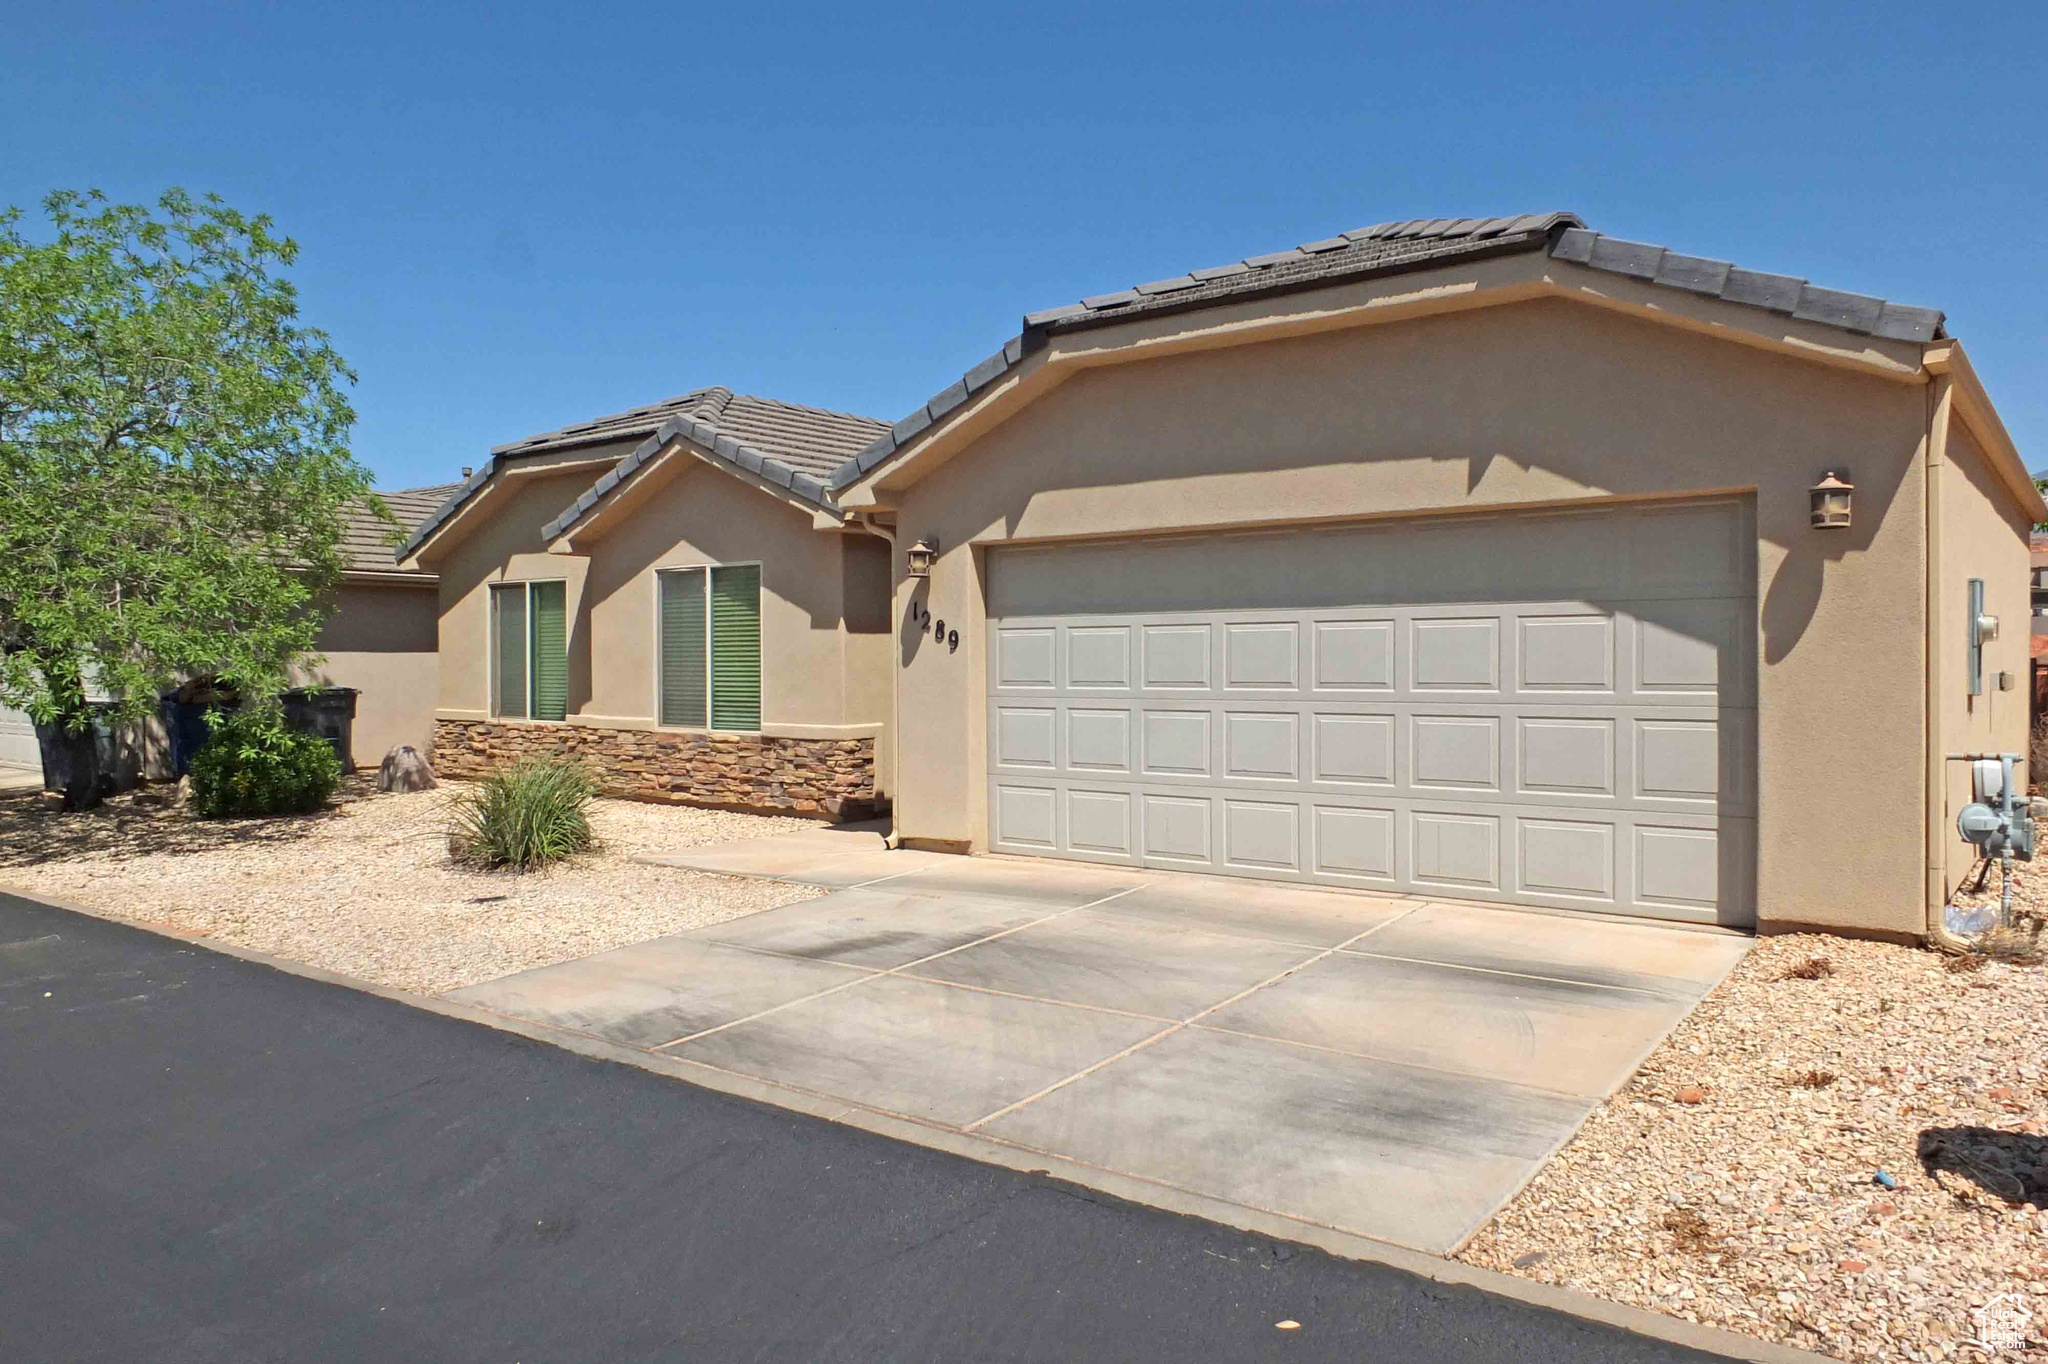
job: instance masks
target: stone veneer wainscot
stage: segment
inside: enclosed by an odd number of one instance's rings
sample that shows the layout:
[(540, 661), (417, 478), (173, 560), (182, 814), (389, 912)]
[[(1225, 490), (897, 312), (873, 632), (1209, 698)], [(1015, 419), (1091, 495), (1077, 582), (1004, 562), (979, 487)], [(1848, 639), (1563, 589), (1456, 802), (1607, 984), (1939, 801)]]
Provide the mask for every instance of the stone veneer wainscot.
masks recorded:
[(874, 738), (816, 739), (733, 733), (692, 733), (499, 720), (483, 722), (436, 720), (432, 761), (438, 776), (460, 779), (481, 777), (528, 756), (581, 758), (595, 767), (604, 795), (655, 802), (678, 803), (844, 821), (871, 818), (887, 807), (877, 797), (874, 774)]

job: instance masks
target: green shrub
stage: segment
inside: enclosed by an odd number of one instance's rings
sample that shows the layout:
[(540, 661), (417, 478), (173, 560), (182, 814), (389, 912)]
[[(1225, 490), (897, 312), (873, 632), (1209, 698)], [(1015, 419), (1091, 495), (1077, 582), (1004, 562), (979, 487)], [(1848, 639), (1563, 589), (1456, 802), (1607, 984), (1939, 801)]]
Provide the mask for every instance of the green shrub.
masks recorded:
[(333, 746), (318, 736), (287, 729), (277, 711), (259, 708), (223, 717), (217, 711), (210, 719), (212, 732), (191, 760), (192, 804), (204, 816), (263, 815), (305, 812), (321, 808), (337, 789), (342, 770)]
[(490, 776), (456, 800), (456, 822), (450, 836), (450, 852), (458, 861), (484, 868), (538, 869), (593, 847), (595, 841), (587, 819), (587, 807), (596, 786), (581, 764), (555, 759), (527, 758), (506, 771)]

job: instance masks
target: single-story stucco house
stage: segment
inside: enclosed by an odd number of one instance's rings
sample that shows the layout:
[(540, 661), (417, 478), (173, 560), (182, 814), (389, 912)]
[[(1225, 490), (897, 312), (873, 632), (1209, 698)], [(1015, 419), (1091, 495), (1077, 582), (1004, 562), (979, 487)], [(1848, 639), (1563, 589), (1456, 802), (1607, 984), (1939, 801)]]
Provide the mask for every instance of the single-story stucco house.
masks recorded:
[(712, 388), (502, 445), (418, 529), (399, 555), (402, 566), (438, 574), (440, 669), (433, 762), (444, 776), (474, 776), (528, 753), (573, 753), (593, 761), (613, 794), (841, 819), (863, 818), (886, 807), (892, 783), (883, 736), (890, 710), (889, 544), (836, 511), (824, 482), (841, 464), (888, 430), (886, 422)]
[[(1778, 930), (1804, 926), (1916, 939), (1973, 860), (1953, 827), (1968, 781), (1950, 753), (2027, 748), (2028, 528), (2048, 511), (1943, 314), (1601, 235), (1568, 214), (1391, 222), (1027, 315), (1020, 333), (828, 478), (840, 516), (894, 533), (894, 827), (907, 846), (1062, 858)], [(461, 594), (504, 557), (496, 550), (443, 581), (465, 674), (448, 704), (481, 710), (484, 605)], [(1978, 592), (2004, 628), (1980, 644), (1970, 616)]]
[[(433, 573), (400, 567), (393, 560), (392, 527), (363, 503), (346, 511), (341, 544), (345, 565), (314, 647), (322, 662), (300, 670), (295, 683), (309, 687), (347, 687), (357, 692), (348, 761), (373, 768), (394, 745), (409, 744), (425, 753), (431, 743), (437, 666), (437, 583)], [(170, 744), (164, 726), (153, 720), (124, 730), (102, 747), (107, 767), (124, 781), (133, 778), (166, 779), (172, 776)], [(41, 772), (42, 764), (34, 727), (26, 713), (0, 706), (0, 768)], [(444, 502), (456, 485), (445, 485), (377, 493), (403, 529), (414, 526)]]

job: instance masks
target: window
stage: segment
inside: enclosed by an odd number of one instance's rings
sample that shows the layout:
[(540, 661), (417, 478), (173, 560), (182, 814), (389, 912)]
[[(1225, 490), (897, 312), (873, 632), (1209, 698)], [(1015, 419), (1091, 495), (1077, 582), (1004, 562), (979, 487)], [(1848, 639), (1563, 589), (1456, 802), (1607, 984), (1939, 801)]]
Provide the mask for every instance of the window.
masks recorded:
[(659, 723), (666, 726), (752, 731), (760, 729), (760, 566), (733, 565), (663, 571), (657, 575), (660, 641)]
[(498, 717), (564, 720), (566, 713), (567, 687), (566, 627), (566, 584), (560, 580), (528, 583), (494, 584), (491, 589), (492, 712)]

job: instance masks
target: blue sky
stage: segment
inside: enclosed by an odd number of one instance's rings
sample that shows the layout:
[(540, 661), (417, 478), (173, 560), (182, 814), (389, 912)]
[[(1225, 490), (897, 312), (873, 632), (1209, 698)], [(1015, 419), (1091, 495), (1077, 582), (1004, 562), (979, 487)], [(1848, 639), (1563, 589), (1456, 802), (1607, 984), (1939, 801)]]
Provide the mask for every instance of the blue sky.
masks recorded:
[(2048, 465), (2048, 277), (2041, 246), (2048, 223), (2048, 5), (1699, 7), (1530, 5), (974, 5), (866, 11), (866, 6), (576, 6), (509, 0), (491, 8), (209, 4), (16, 6), (0, 39), (0, 202), (29, 205), (53, 187), (96, 187), (133, 201), (177, 183), (271, 215), (300, 242), (303, 307), (358, 370), (356, 450), (387, 488), (447, 480), (505, 439), (710, 384), (895, 419), (993, 349), (1028, 310), (1388, 219), (1574, 209), (1599, 230), (1948, 311), (2031, 466)]

